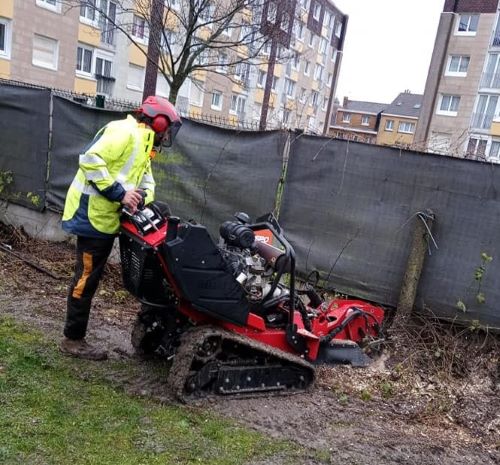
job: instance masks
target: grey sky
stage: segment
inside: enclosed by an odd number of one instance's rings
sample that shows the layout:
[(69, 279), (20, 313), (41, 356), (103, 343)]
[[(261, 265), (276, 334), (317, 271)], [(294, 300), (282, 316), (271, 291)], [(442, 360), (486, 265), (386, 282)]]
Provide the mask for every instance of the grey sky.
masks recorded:
[(444, 4), (444, 0), (333, 0), (334, 4), (345, 14), (349, 15), (349, 20), (343, 60), (337, 90), (337, 96), (341, 102), (345, 95), (354, 100), (361, 100), (384, 103), (389, 103), (401, 92), (408, 89), (414, 93), (423, 93), (441, 12)]

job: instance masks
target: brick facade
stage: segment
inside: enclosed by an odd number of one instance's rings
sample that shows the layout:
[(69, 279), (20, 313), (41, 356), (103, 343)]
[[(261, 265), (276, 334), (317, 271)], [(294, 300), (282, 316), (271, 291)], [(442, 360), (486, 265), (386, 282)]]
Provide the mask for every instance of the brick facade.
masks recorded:
[(495, 13), (498, 7), (498, 0), (446, 0), (443, 11), (445, 12), (466, 13)]

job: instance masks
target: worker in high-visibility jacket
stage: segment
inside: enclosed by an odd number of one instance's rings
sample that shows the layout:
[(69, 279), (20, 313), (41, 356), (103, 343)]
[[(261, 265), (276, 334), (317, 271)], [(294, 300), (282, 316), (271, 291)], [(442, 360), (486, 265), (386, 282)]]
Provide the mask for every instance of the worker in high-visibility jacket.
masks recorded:
[(79, 158), (79, 169), (67, 193), (62, 223), (64, 230), (77, 236), (77, 258), (74, 277), (69, 290), (64, 336), (60, 346), (61, 351), (68, 355), (95, 360), (107, 359), (107, 353), (87, 343), (85, 339), (92, 301), (120, 226), (120, 212), (124, 206), (133, 214), (144, 197), (146, 204), (154, 199), (155, 184), (151, 169), (151, 160), (158, 148), (172, 143), (181, 125), (181, 120), (172, 104), (166, 99), (153, 96), (147, 98), (135, 113), (122, 120), (110, 122), (98, 132), (90, 146)]

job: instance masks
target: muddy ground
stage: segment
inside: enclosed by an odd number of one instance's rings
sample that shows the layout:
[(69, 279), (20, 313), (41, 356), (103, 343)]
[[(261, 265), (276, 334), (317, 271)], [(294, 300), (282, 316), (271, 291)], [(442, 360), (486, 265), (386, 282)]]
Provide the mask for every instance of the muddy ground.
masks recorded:
[[(417, 464), (421, 465), (500, 464), (500, 396), (499, 339), (472, 329), (458, 329), (414, 322), (412, 329), (396, 333), (370, 369), (352, 369), (348, 367), (322, 368), (319, 372), (317, 386), (309, 393), (284, 397), (204, 401), (188, 408), (209, 410), (277, 438), (292, 440), (312, 450), (330, 450), (329, 457), (312, 453), (309, 463), (353, 464)], [(45, 332), (58, 341), (64, 320), (66, 292), (73, 266), (73, 246), (69, 244), (54, 244), (27, 238), (22, 232), (0, 226), (0, 314), (7, 314)], [(115, 265), (108, 265), (104, 280), (95, 299), (90, 328), (89, 339), (108, 348), (112, 359), (126, 359), (131, 368), (128, 374), (110, 372), (109, 377), (116, 385), (134, 394), (151, 397), (161, 402), (176, 402), (167, 393), (164, 383), (168, 368), (163, 361), (154, 360), (144, 361), (134, 355), (129, 339), (131, 325), (139, 306), (129, 294), (122, 289), (119, 268)], [(6, 247), (26, 260), (5, 251)]]

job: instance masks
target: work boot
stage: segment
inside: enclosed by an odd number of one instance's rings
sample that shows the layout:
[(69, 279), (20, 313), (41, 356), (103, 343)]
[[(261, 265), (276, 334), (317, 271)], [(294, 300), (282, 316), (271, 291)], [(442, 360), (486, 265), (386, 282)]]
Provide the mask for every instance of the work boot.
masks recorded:
[(83, 359), (96, 361), (105, 360), (109, 357), (106, 351), (94, 347), (87, 343), (85, 339), (73, 340), (66, 337), (61, 341), (59, 347), (60, 351), (65, 355), (79, 358)]

